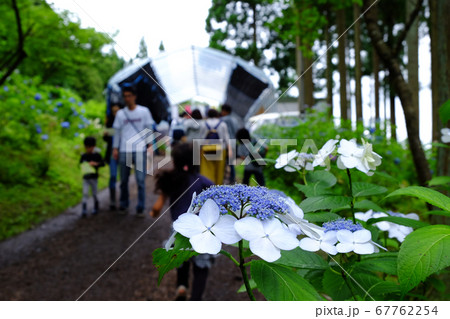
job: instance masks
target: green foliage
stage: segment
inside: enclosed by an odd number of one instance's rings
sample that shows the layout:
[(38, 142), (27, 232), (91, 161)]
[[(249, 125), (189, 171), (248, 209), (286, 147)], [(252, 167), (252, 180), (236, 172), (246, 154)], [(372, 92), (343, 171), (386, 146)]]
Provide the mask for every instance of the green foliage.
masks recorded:
[(287, 267), (271, 263), (266, 262), (262, 260), (256, 260), (251, 262), (251, 275), (256, 284), (258, 290), (261, 291), (268, 300), (303, 301), (307, 300), (311, 301), (324, 300), (316, 291), (313, 286), (291, 269)]
[(312, 212), (320, 210), (330, 210), (343, 207), (348, 204), (350, 199), (348, 197), (342, 196), (321, 195), (321, 196), (310, 197), (301, 202), (302, 203), (298, 206), (306, 213)]
[(352, 185), (353, 198), (354, 197), (369, 196), (382, 194), (388, 191), (386, 187), (376, 185), (368, 183), (360, 182), (354, 182)]
[[(28, 229), (44, 220), (60, 213), (69, 207), (75, 205), (81, 198), (81, 174), (78, 167), (79, 156), (84, 151), (82, 142), (85, 135), (97, 137), (97, 146), (104, 149), (101, 121), (104, 113), (104, 104), (92, 101), (83, 103), (80, 97), (71, 90), (42, 84), (36, 77), (32, 79), (14, 73), (0, 90), (0, 124), (3, 128), (0, 132), (0, 212), (0, 239), (6, 238)], [(100, 169), (100, 178), (99, 187), (106, 187), (108, 174), (106, 169)]]
[(399, 189), (391, 193), (386, 197), (398, 196), (403, 195), (416, 197), (421, 199), (429, 203), (446, 211), (450, 211), (450, 198), (444, 195), (439, 192), (425, 187), (417, 186), (412, 186), (400, 189)]
[[(18, 3), (25, 37), (24, 46), (26, 57), (19, 66), (20, 72), (26, 76), (38, 77), (46, 84), (71, 88), (77, 91), (83, 99), (102, 98), (102, 92), (106, 85), (107, 80), (124, 65), (124, 62), (110, 46), (114, 41), (106, 34), (98, 32), (91, 28), (81, 28), (80, 21), (74, 21), (73, 15), (66, 11), (58, 14), (43, 0), (23, 0)], [(4, 71), (9, 57), (15, 54), (18, 38), (16, 30), (16, 20), (10, 2), (3, 0), (0, 4), (1, 17), (0, 24), (0, 76)]]
[(434, 225), (421, 228), (408, 235), (405, 240), (401, 245), (398, 257), (398, 275), (401, 288), (404, 294), (416, 286), (428, 276), (438, 271), (450, 266), (450, 226), (446, 225)]
[(171, 249), (167, 250), (163, 248), (156, 249), (153, 253), (153, 263), (157, 269), (159, 273), (158, 280), (158, 286), (165, 274), (171, 270), (181, 266), (184, 262), (199, 254), (193, 251), (188, 239), (179, 234), (176, 234), (175, 246)]
[(329, 266), (328, 263), (320, 256), (314, 253), (302, 250), (303, 249), (298, 248), (288, 251), (281, 251), (281, 258), (274, 263), (286, 266), (299, 269), (318, 269), (324, 270), (330, 267)]

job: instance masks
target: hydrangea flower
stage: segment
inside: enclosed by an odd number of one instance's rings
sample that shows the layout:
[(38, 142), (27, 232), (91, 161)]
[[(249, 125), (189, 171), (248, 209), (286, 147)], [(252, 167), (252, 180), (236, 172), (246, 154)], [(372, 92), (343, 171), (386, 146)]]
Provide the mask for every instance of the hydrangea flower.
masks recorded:
[(78, 137), (79, 135), (78, 131), (77, 133), (76, 131), (74, 134), (74, 137)]
[(448, 128), (445, 128), (441, 129), (441, 131), (442, 136), (441, 139), (443, 143), (450, 143), (450, 129)]
[(314, 238), (306, 237), (300, 240), (299, 244), (301, 249), (308, 251), (315, 252), (321, 250), (331, 255), (337, 254), (336, 244), (337, 242), (336, 231), (330, 231), (326, 232), (321, 232), (319, 239)]
[(59, 109), (57, 108), (59, 107), (56, 107), (52, 110), (56, 113), (57, 113)]
[(64, 104), (62, 102), (58, 102), (56, 105), (59, 107), (60, 107)]
[(35, 100), (38, 101), (42, 99), (42, 97), (40, 93), (36, 93), (34, 97)]
[(338, 149), (339, 156), (337, 161), (337, 165), (339, 169), (355, 168), (365, 173), (370, 176), (373, 175), (372, 170), (375, 170), (377, 166), (381, 164), (381, 156), (380, 156), (372, 151), (372, 146), (370, 143), (366, 143), (362, 138), (363, 145), (362, 147), (358, 146), (354, 140), (349, 141), (343, 138), (340, 142)]
[(35, 105), (31, 105), (30, 107), (31, 109), (35, 109)]
[(69, 128), (70, 127), (70, 123), (67, 121), (65, 121), (61, 123), (61, 127), (64, 128)]
[(71, 96), (68, 100), (69, 102), (74, 103), (77, 101), (72, 97)]
[[(388, 238), (396, 238), (399, 242), (403, 242), (406, 236), (413, 231), (413, 228), (386, 221), (382, 221), (372, 224), (382, 231), (388, 231)], [(378, 218), (390, 216), (393, 216), (418, 220), (419, 220), (419, 216), (415, 213), (405, 214), (398, 213), (390, 211), (387, 212), (387, 214), (382, 212), (374, 212), (370, 210), (365, 213), (360, 212), (355, 214), (355, 218), (365, 221), (369, 220), (371, 218)]]
[(277, 213), (286, 212), (288, 207), (281, 197), (270, 191), (264, 187), (253, 187), (245, 185), (238, 184), (234, 185), (227, 185), (213, 186), (207, 189), (197, 196), (197, 197), (194, 201), (194, 206), (202, 206), (208, 199), (212, 199), (219, 207), (222, 214), (227, 214), (228, 212), (232, 212), (239, 217), (241, 217), (239, 213), (245, 209), (245, 214), (261, 219), (266, 219), (272, 217)]
[(364, 229), (362, 225), (358, 223), (354, 223), (350, 220), (342, 218), (343, 219), (338, 219), (333, 221), (327, 222), (325, 222), (322, 226), (325, 232), (343, 230), (348, 230), (352, 232), (353, 232)]
[(336, 232), (336, 237), (339, 242), (336, 246), (337, 252), (343, 253), (347, 253), (352, 251), (358, 254), (372, 254), (378, 250), (371, 240), (371, 232), (365, 229), (358, 230), (354, 232), (346, 229), (343, 229)]
[(299, 242), (294, 234), (284, 227), (280, 221), (274, 217), (263, 221), (253, 217), (246, 217), (235, 222), (234, 227), (237, 233), (244, 239), (249, 241), (249, 247), (252, 252), (267, 262), (274, 262), (282, 256), (280, 250), (291, 250), (299, 246)]
[(290, 172), (295, 172), (298, 167), (296, 164), (295, 160), (298, 156), (299, 154), (296, 150), (292, 150), (292, 151), (280, 155), (276, 160), (275, 166), (273, 166), (277, 169), (284, 168), (285, 171)]
[(35, 126), (37, 134), (41, 134), (42, 132), (41, 126), (39, 124), (35, 124)]
[(203, 205), (200, 210), (198, 215), (190, 212), (185, 213), (179, 216), (177, 220), (173, 224), (173, 229), (188, 238), (194, 250), (199, 253), (218, 254), (221, 249), (222, 243), (229, 244), (237, 243), (241, 238), (235, 231), (234, 226), (236, 219), (230, 215), (221, 215), (220, 212), (219, 207), (213, 200), (209, 199)]
[(5, 92), (8, 92), (9, 90), (8, 86), (4, 86), (3, 89)]
[(83, 104), (84, 103), (80, 101), (79, 103), (78, 101), (78, 106), (82, 106)]
[(47, 134), (43, 134), (42, 136), (41, 134), (41, 139), (44, 140), (48, 140), (49, 136)]
[(326, 142), (322, 148), (320, 149), (316, 155), (314, 155), (314, 160), (312, 164), (313, 167), (320, 166), (326, 166), (326, 162), (329, 158), (330, 155), (335, 151), (338, 140), (330, 139), (330, 140)]

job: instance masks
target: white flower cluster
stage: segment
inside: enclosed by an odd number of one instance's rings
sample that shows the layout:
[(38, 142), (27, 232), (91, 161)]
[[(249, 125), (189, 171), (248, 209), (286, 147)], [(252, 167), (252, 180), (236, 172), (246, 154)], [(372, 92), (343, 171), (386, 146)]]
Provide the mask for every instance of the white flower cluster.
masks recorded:
[(450, 128), (444, 128), (442, 129), (441, 130), (442, 137), (441, 139), (443, 143), (450, 143)]
[[(295, 203), (291, 198), (281, 198), (288, 205), (288, 211), (277, 214), (272, 217), (262, 220), (245, 214), (246, 209), (242, 212), (236, 212), (235, 217), (228, 214), (221, 214), (220, 209), (216, 202), (211, 199), (206, 200), (198, 212), (191, 207), (187, 213), (181, 215), (173, 224), (175, 231), (188, 238), (194, 250), (199, 253), (218, 254), (222, 248), (222, 244), (234, 244), (243, 239), (247, 240), (252, 253), (269, 262), (275, 261), (281, 257), (281, 250), (290, 250), (300, 247), (305, 250), (312, 251), (322, 250), (330, 254), (353, 252), (360, 254), (370, 254), (379, 250), (371, 239), (371, 233), (367, 230), (361, 228), (353, 232), (347, 229), (331, 231), (311, 223), (304, 219), (303, 211)], [(300, 235), (306, 236), (300, 240), (296, 237)]]
[[(396, 238), (399, 242), (403, 242), (406, 236), (412, 232), (414, 228), (396, 224), (392, 222), (385, 221), (381, 221), (373, 224), (382, 231), (388, 231), (388, 238)], [(355, 218), (363, 221), (367, 221), (372, 218), (378, 218), (392, 216), (407, 218), (415, 220), (419, 220), (419, 216), (414, 213), (405, 214), (388, 211), (387, 213), (381, 212), (375, 212), (372, 210), (365, 212), (359, 212), (355, 213)]]
[(351, 140), (341, 139), (340, 141), (331, 139), (319, 150), (317, 154), (300, 153), (295, 150), (280, 155), (276, 161), (275, 168), (284, 168), (287, 172), (292, 172), (303, 169), (312, 170), (317, 166), (326, 166), (327, 163), (332, 155), (338, 155), (337, 162), (338, 169), (350, 169), (355, 168), (369, 175), (373, 175), (373, 171), (381, 164), (381, 156), (380, 156), (372, 150), (372, 145), (362, 139), (362, 145), (358, 145), (355, 140)]

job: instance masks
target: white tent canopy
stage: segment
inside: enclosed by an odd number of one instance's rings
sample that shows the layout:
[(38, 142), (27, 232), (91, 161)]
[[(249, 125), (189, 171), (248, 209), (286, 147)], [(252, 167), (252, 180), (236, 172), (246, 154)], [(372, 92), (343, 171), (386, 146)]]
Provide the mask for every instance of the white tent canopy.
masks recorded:
[[(114, 75), (109, 82), (109, 92), (119, 98), (121, 87), (127, 83), (132, 86), (142, 80), (147, 83), (149, 90), (158, 91), (160, 95), (164, 95), (169, 104), (178, 104), (192, 99), (201, 98), (215, 101), (219, 104), (229, 104), (238, 116), (247, 119), (263, 108), (267, 108), (274, 100), (275, 91), (269, 77), (261, 70), (249, 63), (235, 56), (210, 48), (202, 48), (193, 46), (189, 48), (176, 50), (171, 52), (164, 52), (152, 58), (137, 60)], [(150, 97), (147, 104), (152, 104)], [(147, 105), (151, 110), (153, 106)]]

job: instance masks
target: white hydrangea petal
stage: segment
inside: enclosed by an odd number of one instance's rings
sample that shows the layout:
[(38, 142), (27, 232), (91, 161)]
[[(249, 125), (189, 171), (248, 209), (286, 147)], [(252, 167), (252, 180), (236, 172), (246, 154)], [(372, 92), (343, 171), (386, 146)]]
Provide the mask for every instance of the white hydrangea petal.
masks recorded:
[(360, 244), (356, 243), (355, 242), (353, 251), (358, 254), (371, 254), (375, 252), (375, 247), (372, 243), (368, 243)]
[(345, 168), (349, 168), (349, 169), (357, 167), (361, 162), (360, 161), (358, 158), (351, 156), (341, 156), (341, 161)]
[(405, 217), (411, 219), (415, 220), (419, 220), (419, 216), (415, 213), (408, 213), (410, 214), (406, 214)]
[(320, 249), (325, 252), (332, 255), (336, 255), (337, 253), (337, 249), (335, 245), (330, 243), (331, 242), (326, 242), (322, 241), (320, 245)]
[(337, 159), (337, 167), (340, 169), (346, 169), (345, 165), (343, 164), (341, 158), (343, 156), (339, 156)]
[(342, 253), (347, 253), (353, 251), (353, 249), (354, 245), (350, 243), (338, 243), (336, 246), (337, 252)]
[(337, 241), (337, 235), (336, 237), (337, 232), (335, 231), (329, 231), (325, 233), (324, 234), (322, 237), (322, 242), (327, 242), (331, 244), (335, 244)]
[(174, 230), (186, 237), (190, 238), (207, 230), (200, 218), (196, 215), (189, 213), (184, 213), (178, 217), (178, 219), (174, 221), (173, 226)]
[(295, 235), (287, 229), (283, 228), (284, 227), (279, 227), (279, 228), (270, 233), (268, 239), (277, 247), (283, 250), (291, 250), (299, 246), (299, 242)]
[(218, 220), (220, 216), (220, 210), (218, 206), (212, 199), (208, 199), (203, 205), (201, 209), (200, 208), (199, 216), (203, 223), (206, 227), (212, 227)]
[(193, 204), (197, 194), (196, 193), (195, 191), (192, 196), (191, 203), (187, 212), (188, 213), (193, 213), (194, 211), (194, 206)]
[(338, 240), (343, 243), (353, 243), (354, 239), (353, 234), (351, 231), (344, 229), (345, 230), (341, 230), (337, 231), (336, 235)]
[(280, 249), (279, 249), (273, 245), (271, 241), (268, 238), (264, 237), (260, 238), (250, 241), (249, 246), (250, 250), (256, 255), (268, 262), (272, 262), (275, 261), (281, 257)]
[(288, 224), (287, 226), (289, 230), (290, 231), (295, 235), (301, 235), (303, 233), (299, 225), (295, 224), (291, 223), (293, 224)]
[(220, 240), (213, 235), (210, 231), (206, 231), (202, 233), (194, 236), (190, 238), (190, 242), (194, 250), (199, 253), (216, 254), (220, 252), (222, 244), (221, 244)]
[(219, 218), (217, 223), (211, 228), (212, 233), (224, 244), (233, 244), (238, 242), (241, 238), (234, 228), (234, 225), (237, 219), (230, 215), (224, 215)]
[(250, 241), (255, 240), (255, 239), (264, 237), (265, 235), (264, 229), (261, 220), (257, 219), (253, 217), (246, 217), (244, 218), (236, 221), (234, 225), (234, 227), (237, 233), (244, 239)]
[(359, 230), (354, 232), (353, 234), (354, 242), (357, 243), (365, 243), (371, 241), (371, 233), (369, 230), (363, 229), (364, 230)]
[(320, 250), (320, 242), (317, 240), (312, 239), (307, 237), (301, 239), (299, 243), (300, 248), (307, 251), (315, 252), (319, 250)]

